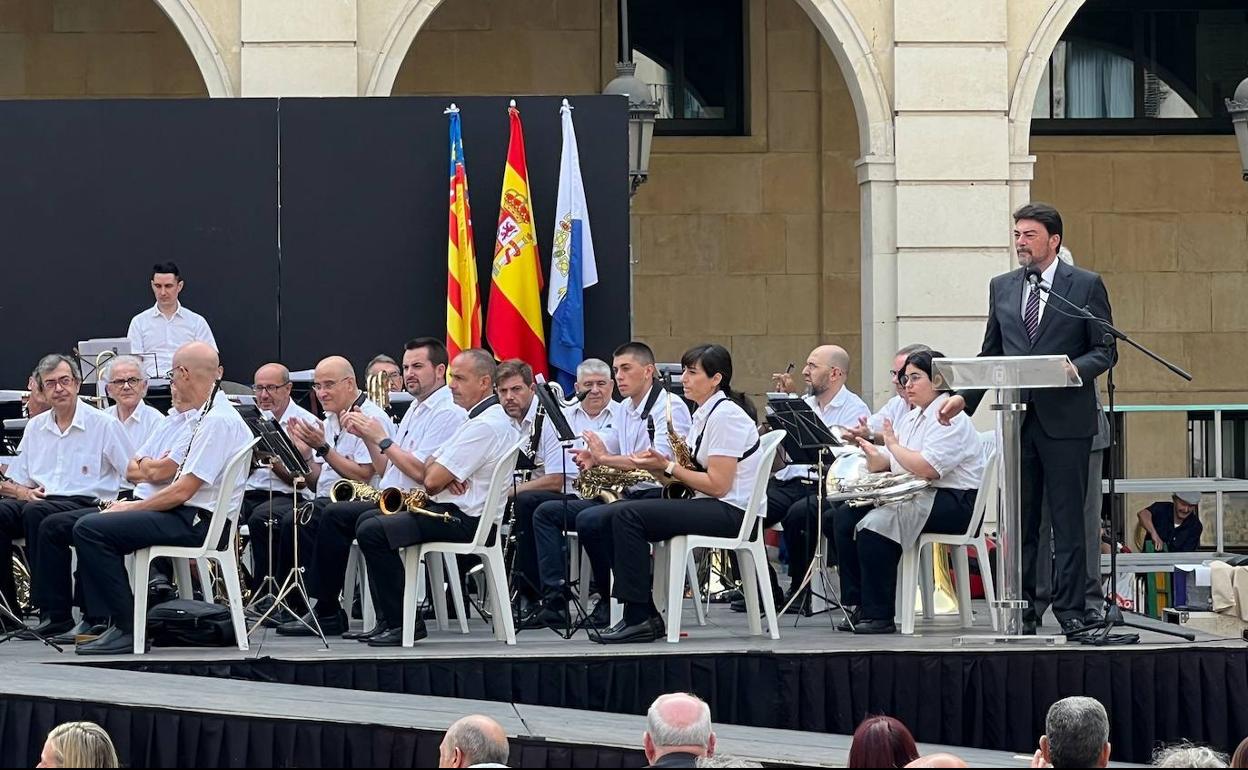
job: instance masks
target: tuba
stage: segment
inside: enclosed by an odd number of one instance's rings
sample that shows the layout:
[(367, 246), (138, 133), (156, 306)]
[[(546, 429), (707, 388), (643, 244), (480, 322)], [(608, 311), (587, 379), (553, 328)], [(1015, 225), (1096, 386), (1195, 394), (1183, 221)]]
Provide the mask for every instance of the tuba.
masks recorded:
[(391, 407), (390, 400), (389, 373), (379, 371), (368, 375), (366, 381), (366, 393), (368, 399), (388, 413)]

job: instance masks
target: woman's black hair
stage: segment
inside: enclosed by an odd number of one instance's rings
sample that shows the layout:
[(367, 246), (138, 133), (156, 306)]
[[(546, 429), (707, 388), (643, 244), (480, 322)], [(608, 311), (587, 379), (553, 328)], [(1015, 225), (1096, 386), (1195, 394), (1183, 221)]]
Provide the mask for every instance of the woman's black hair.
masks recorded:
[(933, 379), (933, 359), (941, 358), (945, 355), (938, 351), (925, 350), (915, 352), (909, 355), (898, 374), (898, 377), (904, 376), (906, 368), (912, 365), (926, 374), (929, 380)]
[(691, 348), (684, 353), (681, 360), (682, 367), (687, 369), (696, 363), (709, 378), (719, 374), (721, 378), (718, 388), (729, 398), (738, 404), (753, 420), (757, 421), (757, 410), (746, 395), (731, 389), (731, 380), (733, 369), (731, 355), (725, 347), (717, 344), (705, 344)]

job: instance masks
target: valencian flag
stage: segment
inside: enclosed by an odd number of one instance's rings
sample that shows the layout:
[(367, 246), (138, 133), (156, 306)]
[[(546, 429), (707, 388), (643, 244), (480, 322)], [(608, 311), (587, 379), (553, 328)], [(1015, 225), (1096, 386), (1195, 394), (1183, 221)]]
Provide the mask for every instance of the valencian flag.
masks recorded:
[(570, 106), (566, 98), (561, 106), (562, 139), (561, 165), (559, 179), (547, 309), (552, 317), (551, 337), (549, 347), (550, 362), (565, 393), (572, 393), (578, 365), (583, 361), (584, 339), (584, 313), (583, 290), (598, 283), (598, 276), (577, 145)]
[(486, 337), (496, 358), (500, 360), (517, 358), (529, 364), (537, 374), (547, 375), (546, 351), (540, 294), (543, 283), (537, 247), (520, 115), (513, 100), (509, 108), (510, 138), (504, 174), (492, 272), (492, 281), (486, 323)]
[(450, 135), (450, 176), (446, 346), (452, 359), (465, 349), (481, 347), (481, 310), (465, 160), (462, 141), (461, 119), (458, 108), (453, 104), (445, 112), (449, 115)]

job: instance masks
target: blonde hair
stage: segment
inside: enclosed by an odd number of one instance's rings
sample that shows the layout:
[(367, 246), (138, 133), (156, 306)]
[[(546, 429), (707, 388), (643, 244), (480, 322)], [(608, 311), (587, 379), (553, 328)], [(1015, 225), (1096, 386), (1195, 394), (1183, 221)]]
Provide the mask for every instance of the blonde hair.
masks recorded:
[(95, 723), (82, 721), (64, 723), (54, 728), (48, 735), (48, 739), (59, 758), (59, 764), (64, 767), (89, 768), (119, 768), (119, 762), (111, 739), (105, 730)]

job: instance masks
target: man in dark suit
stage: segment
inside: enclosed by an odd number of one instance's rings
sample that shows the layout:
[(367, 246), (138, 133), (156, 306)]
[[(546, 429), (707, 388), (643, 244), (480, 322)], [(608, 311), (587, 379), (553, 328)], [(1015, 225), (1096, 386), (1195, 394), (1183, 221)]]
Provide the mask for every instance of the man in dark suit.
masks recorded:
[[(1022, 577), (1023, 599), (1031, 605), (1023, 617), (1024, 633), (1034, 634), (1039, 620), (1036, 611), (1037, 558), (1042, 499), (1050, 507), (1056, 554), (1056, 586), (1051, 605), (1065, 633), (1099, 620), (1099, 614), (1085, 611), (1087, 561), (1083, 517), (1091, 447), (1097, 428), (1095, 379), (1110, 367), (1116, 356), (1114, 339), (1107, 336), (1102, 324), (1079, 317), (1060, 300), (1049, 301), (1047, 286), (1079, 307), (1085, 307), (1095, 316), (1112, 322), (1106, 286), (1098, 274), (1069, 265), (1057, 258), (1063, 235), (1062, 218), (1055, 208), (1034, 202), (1015, 212), (1014, 239), (1019, 269), (992, 279), (990, 287), (990, 306), (981, 356), (1067, 355), (1084, 384), (1078, 388), (1023, 390), (1020, 397), (1027, 407), (1021, 431)], [(983, 396), (983, 390), (950, 397), (940, 412), (942, 423), (963, 410), (973, 413)], [(1027, 280), (1030, 272), (1040, 276), (1041, 286)]]

